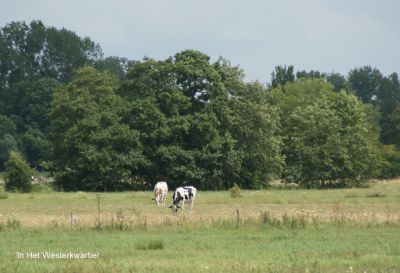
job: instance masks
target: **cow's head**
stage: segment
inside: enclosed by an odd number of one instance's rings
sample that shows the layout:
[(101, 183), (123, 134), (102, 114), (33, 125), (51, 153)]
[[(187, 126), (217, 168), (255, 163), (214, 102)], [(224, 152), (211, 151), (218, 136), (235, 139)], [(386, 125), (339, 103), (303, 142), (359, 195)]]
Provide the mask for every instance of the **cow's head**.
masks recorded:
[(175, 213), (179, 210), (177, 209), (181, 209), (181, 206), (173, 204), (174, 205), (169, 206), (169, 208), (171, 208), (173, 213)]
[(173, 204), (168, 208), (171, 208), (173, 213), (175, 213), (179, 210), (177, 209), (181, 209), (181, 206), (179, 206), (180, 201), (184, 199), (183, 198), (179, 192), (177, 191), (175, 191), (172, 198), (173, 200)]

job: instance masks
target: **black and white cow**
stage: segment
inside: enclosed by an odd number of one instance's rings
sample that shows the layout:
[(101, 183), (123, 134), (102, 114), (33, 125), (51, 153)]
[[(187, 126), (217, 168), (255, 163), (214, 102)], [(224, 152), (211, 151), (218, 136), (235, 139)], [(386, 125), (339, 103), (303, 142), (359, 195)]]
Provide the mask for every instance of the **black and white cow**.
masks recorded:
[[(172, 208), (172, 210), (175, 214), (177, 212), (180, 207), (181, 209), (183, 214), (183, 210), (184, 204), (185, 202), (190, 204), (190, 209), (192, 210), (194, 203), (196, 195), (197, 190), (195, 187), (191, 186), (186, 186), (182, 187), (178, 187), (175, 191), (173, 195), (173, 205), (168, 208)], [(181, 202), (181, 207), (180, 205)]]

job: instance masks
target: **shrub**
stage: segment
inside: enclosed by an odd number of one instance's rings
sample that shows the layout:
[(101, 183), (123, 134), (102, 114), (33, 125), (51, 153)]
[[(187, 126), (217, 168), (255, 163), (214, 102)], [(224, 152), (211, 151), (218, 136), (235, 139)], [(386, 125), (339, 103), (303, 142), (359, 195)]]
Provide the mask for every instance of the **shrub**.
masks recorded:
[(367, 197), (370, 198), (386, 198), (387, 196), (386, 194), (378, 193), (370, 193), (372, 194), (368, 194)]
[(157, 239), (153, 239), (146, 242), (145, 241), (139, 242), (136, 246), (137, 249), (140, 250), (151, 250), (164, 249), (164, 242), (161, 240)]
[(232, 187), (229, 190), (231, 197), (236, 198), (238, 198), (242, 196), (241, 194), (241, 190), (239, 186), (235, 183), (234, 183)]
[(32, 177), (33, 171), (28, 164), (19, 153), (15, 152), (11, 152), (8, 160), (5, 164), (5, 171), (4, 175), (5, 181), (5, 187), (6, 191), (13, 191), (30, 192), (32, 189)]
[(5, 228), (12, 229), (17, 229), (21, 228), (21, 223), (19, 219), (15, 218), (10, 218), (12, 219), (8, 219), (5, 226), (7, 227)]
[(54, 190), (52, 186), (52, 184), (48, 183), (42, 183), (38, 184), (32, 185), (32, 192), (41, 193), (47, 193), (54, 192)]

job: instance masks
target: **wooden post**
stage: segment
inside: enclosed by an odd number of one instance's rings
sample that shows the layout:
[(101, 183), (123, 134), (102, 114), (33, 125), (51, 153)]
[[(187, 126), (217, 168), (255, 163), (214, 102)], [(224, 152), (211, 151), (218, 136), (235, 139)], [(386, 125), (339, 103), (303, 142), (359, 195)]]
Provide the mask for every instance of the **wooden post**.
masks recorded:
[(71, 230), (73, 227), (73, 213), (71, 210), (70, 216), (70, 220)]
[(236, 213), (237, 211), (237, 216), (236, 214), (237, 218), (237, 224), (239, 227), (240, 221), (240, 216), (239, 209), (237, 209)]

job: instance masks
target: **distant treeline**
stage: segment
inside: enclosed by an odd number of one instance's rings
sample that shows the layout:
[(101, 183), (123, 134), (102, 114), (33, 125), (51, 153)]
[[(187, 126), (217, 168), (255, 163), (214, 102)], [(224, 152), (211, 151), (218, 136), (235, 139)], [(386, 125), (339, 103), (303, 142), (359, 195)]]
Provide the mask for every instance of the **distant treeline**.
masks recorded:
[(304, 187), (335, 187), (356, 186), (371, 178), (392, 178), (400, 175), (400, 83), (396, 73), (384, 77), (376, 68), (368, 66), (353, 69), (346, 75), (313, 71), (294, 71), (293, 66), (277, 66), (272, 73), (271, 83), (245, 82), (244, 71), (222, 58), (214, 62), (210, 62), (210, 57), (198, 51), (186, 50), (164, 60), (145, 58), (140, 61), (119, 57), (103, 57), (101, 47), (89, 38), (83, 38), (68, 30), (46, 27), (41, 21), (13, 22), (0, 29), (0, 171), (12, 151), (20, 152), (34, 168), (51, 172), (57, 186), (64, 190), (85, 190), (106, 191), (149, 188), (155, 181), (166, 180), (172, 186), (191, 184), (201, 189), (226, 189), (235, 183), (244, 188), (264, 188), (273, 179), (296, 183)]

